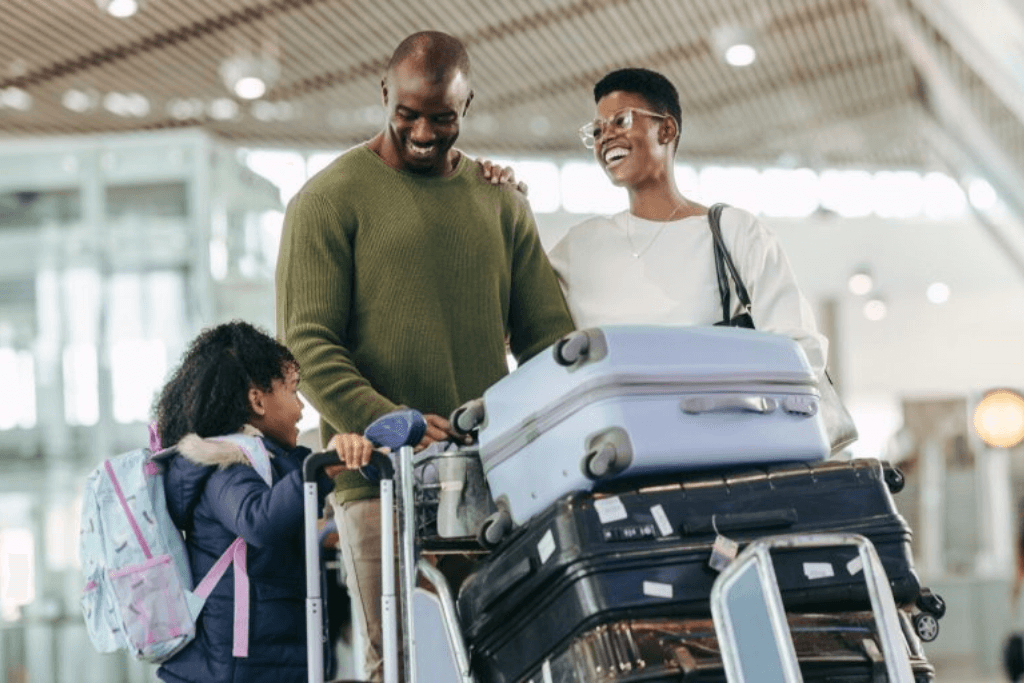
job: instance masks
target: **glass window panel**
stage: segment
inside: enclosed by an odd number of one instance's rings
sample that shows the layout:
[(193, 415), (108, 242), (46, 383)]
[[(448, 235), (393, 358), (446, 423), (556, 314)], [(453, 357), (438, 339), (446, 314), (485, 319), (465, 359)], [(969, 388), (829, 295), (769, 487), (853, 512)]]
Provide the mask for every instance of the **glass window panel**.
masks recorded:
[(287, 204), (308, 178), (306, 162), (302, 155), (296, 152), (268, 150), (256, 150), (246, 153), (245, 161), (250, 170), (268, 179), (279, 188), (282, 203)]
[(33, 536), (30, 530), (22, 528), (9, 528), (0, 530), (0, 616), (9, 621), (17, 620), (20, 616), (20, 608), (34, 601), (35, 597), (35, 564)]
[(723, 202), (753, 213), (760, 213), (761, 206), (760, 173), (755, 169), (747, 167), (727, 167), (709, 166), (699, 172), (700, 195), (707, 204)]
[(106, 192), (106, 214), (109, 219), (114, 220), (130, 216), (186, 217), (188, 213), (188, 201), (187, 184), (180, 182), (175, 182), (117, 186), (107, 187)]
[(118, 423), (145, 422), (150, 419), (150, 409), (167, 373), (167, 355), (164, 343), (156, 339), (125, 339), (113, 343), (111, 350), (111, 377), (113, 392), (113, 417)]
[(874, 213), (883, 218), (909, 218), (920, 215), (923, 209), (923, 183), (920, 175), (916, 173), (907, 171), (882, 171), (874, 175), (874, 186), (873, 207)]
[(811, 169), (780, 169), (774, 168), (763, 171), (761, 179), (761, 199), (762, 213), (767, 216), (776, 217), (808, 217), (819, 207), (819, 196), (818, 177)]
[(26, 228), (37, 227), (48, 224), (68, 224), (80, 221), (82, 214), (80, 192), (74, 189), (60, 190), (0, 192), (0, 228)]
[(65, 347), (63, 357), (64, 396), (65, 420), (69, 425), (95, 425), (99, 418), (98, 379), (97, 352), (94, 344), (75, 344)]
[(565, 211), (572, 213), (591, 214), (613, 214), (628, 208), (628, 195), (626, 189), (614, 186), (596, 162), (569, 162), (563, 166), (561, 176), (561, 185), (562, 205)]
[(36, 424), (36, 398), (33, 354), (29, 351), (19, 351), (12, 348), (0, 348), (0, 375), (9, 383), (4, 392), (0, 392), (0, 430), (8, 430), (16, 427), (31, 428)]
[(823, 172), (820, 177), (820, 199), (822, 206), (835, 212), (844, 217), (862, 217), (870, 214), (873, 207), (874, 184), (871, 175), (864, 171), (847, 171), (829, 170)]
[(933, 172), (924, 175), (922, 191), (925, 216), (936, 219), (958, 217), (963, 216), (967, 208), (967, 198), (959, 184), (951, 177), (943, 173)]

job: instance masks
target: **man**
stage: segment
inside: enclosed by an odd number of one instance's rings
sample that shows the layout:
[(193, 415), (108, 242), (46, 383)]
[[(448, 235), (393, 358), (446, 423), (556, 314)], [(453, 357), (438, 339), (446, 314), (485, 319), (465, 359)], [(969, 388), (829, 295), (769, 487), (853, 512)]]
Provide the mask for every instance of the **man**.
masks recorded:
[[(288, 207), (277, 272), (277, 330), (302, 365), (303, 391), (322, 416), (322, 441), (340, 432), (361, 431), (375, 418), (403, 405), (423, 411), (430, 426), (421, 446), (450, 436), (446, 415), (464, 402), (476, 397), (507, 372), (505, 342), (521, 362), (572, 330), (572, 322), (555, 277), (540, 244), (534, 220), (523, 195), (507, 184), (493, 185), (482, 178), (478, 166), (453, 147), (472, 96), (468, 55), (459, 40), (439, 32), (421, 32), (408, 37), (395, 49), (382, 82), (382, 100), (388, 116), (383, 131), (363, 145), (350, 150), (305, 185)], [(379, 500), (377, 488), (352, 471), (338, 476), (332, 496), (357, 624), (363, 630), (367, 672), (375, 682), (381, 675)], [(365, 464), (360, 457), (342, 453), (351, 468)]]

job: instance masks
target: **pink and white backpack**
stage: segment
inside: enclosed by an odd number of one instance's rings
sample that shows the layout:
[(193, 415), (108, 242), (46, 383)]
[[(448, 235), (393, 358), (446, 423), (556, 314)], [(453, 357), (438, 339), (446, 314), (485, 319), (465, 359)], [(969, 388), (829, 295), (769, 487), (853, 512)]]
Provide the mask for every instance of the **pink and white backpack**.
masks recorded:
[[(124, 648), (137, 659), (159, 664), (174, 655), (195, 637), (195, 621), (210, 593), (230, 565), (234, 565), (235, 595), (234, 656), (245, 657), (248, 653), (248, 621), (249, 595), (245, 541), (238, 537), (197, 585), (193, 584), (184, 539), (167, 512), (162, 471), (165, 457), (173, 451), (152, 452), (151, 448), (140, 448), (103, 461), (87, 478), (81, 516), (80, 552), (86, 583), (81, 601), (88, 633), (96, 650), (104, 654)], [(269, 485), (269, 457), (260, 439), (239, 434), (219, 438), (232, 441), (240, 446)]]

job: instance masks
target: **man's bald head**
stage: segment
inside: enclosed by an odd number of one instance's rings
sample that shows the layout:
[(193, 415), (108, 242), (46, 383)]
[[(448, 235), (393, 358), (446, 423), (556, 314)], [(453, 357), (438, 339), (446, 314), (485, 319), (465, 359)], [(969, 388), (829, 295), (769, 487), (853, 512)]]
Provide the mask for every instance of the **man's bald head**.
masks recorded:
[(389, 61), (385, 78), (390, 78), (395, 68), (402, 64), (414, 65), (421, 74), (436, 83), (444, 82), (458, 72), (468, 81), (470, 74), (470, 63), (468, 53), (461, 41), (451, 35), (435, 31), (422, 31), (408, 36), (396, 48)]

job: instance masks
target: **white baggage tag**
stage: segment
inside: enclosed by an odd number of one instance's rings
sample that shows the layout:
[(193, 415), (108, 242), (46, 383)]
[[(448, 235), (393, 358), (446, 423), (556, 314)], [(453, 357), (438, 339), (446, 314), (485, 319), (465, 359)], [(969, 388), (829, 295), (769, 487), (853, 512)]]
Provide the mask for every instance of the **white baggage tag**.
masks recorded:
[(736, 541), (725, 536), (717, 530), (714, 514), (712, 517), (712, 526), (716, 536), (708, 563), (711, 568), (719, 572), (723, 571), (734, 560), (738, 553), (739, 545)]

